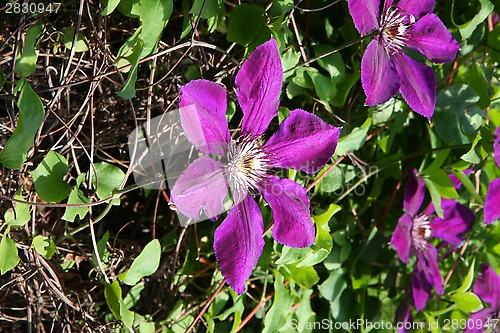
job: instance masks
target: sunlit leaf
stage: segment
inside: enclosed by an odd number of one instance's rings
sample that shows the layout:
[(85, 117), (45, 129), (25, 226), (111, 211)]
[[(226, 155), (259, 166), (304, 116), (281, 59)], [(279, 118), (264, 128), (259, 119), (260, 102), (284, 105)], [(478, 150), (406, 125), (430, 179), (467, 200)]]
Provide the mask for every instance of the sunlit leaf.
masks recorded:
[(133, 262), (123, 282), (124, 283), (132, 286), (136, 284), (142, 278), (150, 275), (154, 273), (158, 268), (160, 260), (161, 252), (161, 247), (159, 242), (156, 238), (146, 245), (141, 253)]
[[(14, 228), (20, 227), (26, 224), (31, 218), (30, 207), (29, 205), (15, 202), (12, 203), (14, 209), (10, 208), (5, 212), (4, 217), (5, 222), (11, 227)], [(25, 200), (21, 193), (20, 189), (13, 198), (20, 200), (25, 201)]]
[(7, 168), (16, 169), (21, 169), (27, 155), (28, 151), (34, 144), (34, 138), (44, 119), (44, 107), (38, 95), (33, 90), (28, 82), (22, 80), (18, 82), (16, 89), (20, 91), (17, 105), (19, 108), (19, 116), (18, 123), (14, 132), (5, 145), (4, 149), (0, 153), (0, 163), (4, 164)]
[(4, 234), (0, 242), (0, 271), (1, 275), (2, 275), (14, 268), (20, 261), (18, 254), (18, 252), (15, 241), (8, 237)]
[(49, 151), (45, 157), (40, 163), (36, 169), (30, 173), (33, 178), (37, 194), (43, 201), (55, 203), (60, 202), (68, 196), (71, 190), (69, 183), (68, 185), (62, 178), (69, 172), (68, 162), (65, 157), (54, 151)]

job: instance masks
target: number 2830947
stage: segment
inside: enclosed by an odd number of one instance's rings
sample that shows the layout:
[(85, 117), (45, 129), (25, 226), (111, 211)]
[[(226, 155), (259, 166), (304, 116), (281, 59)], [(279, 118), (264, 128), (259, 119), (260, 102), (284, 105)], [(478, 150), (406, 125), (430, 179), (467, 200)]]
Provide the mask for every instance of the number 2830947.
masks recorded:
[(46, 4), (44, 3), (31, 3), (25, 2), (23, 3), (17, 2), (15, 3), (7, 3), (4, 8), (6, 14), (29, 14), (56, 13), (60, 10), (62, 3), (60, 2), (54, 2)]

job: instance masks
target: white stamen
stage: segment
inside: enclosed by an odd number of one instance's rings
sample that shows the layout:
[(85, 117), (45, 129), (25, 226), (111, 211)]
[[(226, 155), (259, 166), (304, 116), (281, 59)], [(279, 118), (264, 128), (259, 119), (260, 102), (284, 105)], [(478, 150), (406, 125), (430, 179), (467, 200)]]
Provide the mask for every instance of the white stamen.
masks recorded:
[(413, 218), (413, 223), (411, 233), (412, 238), (415, 249), (424, 250), (427, 248), (428, 239), (431, 237), (432, 231), (430, 225), (430, 217), (426, 215), (422, 214)]
[(406, 31), (415, 23), (415, 17), (412, 15), (397, 7), (390, 7), (382, 17), (379, 30), (382, 41), (387, 51), (391, 54), (397, 53), (405, 44), (407, 37)]
[(247, 137), (238, 143), (234, 141), (230, 143), (229, 150), (227, 156), (228, 163), (225, 168), (226, 175), (232, 183), (236, 191), (243, 193), (247, 192), (249, 189), (255, 191), (259, 189), (259, 185), (263, 179), (265, 179), (271, 167), (271, 162), (268, 155), (261, 146), (262, 142), (260, 137)]

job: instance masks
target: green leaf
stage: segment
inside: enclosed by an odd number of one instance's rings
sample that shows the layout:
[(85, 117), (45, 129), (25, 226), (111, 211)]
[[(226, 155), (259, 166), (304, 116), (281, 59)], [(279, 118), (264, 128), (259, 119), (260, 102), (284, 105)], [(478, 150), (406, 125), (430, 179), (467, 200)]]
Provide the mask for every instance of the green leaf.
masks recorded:
[(334, 99), (332, 104), (336, 106), (343, 106), (345, 103), (350, 91), (355, 84), (359, 81), (360, 77), (360, 71), (356, 68), (353, 73), (345, 74), (345, 78), (341, 82), (336, 85), (337, 93)]
[(314, 89), (314, 83), (312, 79), (312, 77), (318, 74), (319, 74), (318, 70), (314, 68), (305, 67), (301, 67), (297, 69), (296, 68), (295, 75), (292, 79), (292, 82), (296, 84), (298, 86), (302, 88), (310, 89)]
[(331, 78), (323, 75), (317, 72), (311, 72), (313, 71), (307, 73), (311, 78), (312, 82), (313, 82), (316, 93), (321, 100), (327, 104), (331, 103), (336, 95), (337, 91), (335, 81)]
[(35, 72), (36, 68), (36, 63), (38, 55), (38, 51), (37, 46), (39, 42), (40, 37), (44, 31), (44, 27), (42, 23), (38, 23), (27, 30), (26, 37), (23, 52), (20, 59), (16, 63), (15, 72), (21, 76), (26, 77), (31, 75)]
[(121, 0), (117, 8), (124, 15), (128, 17), (135, 17), (133, 18), (139, 17), (140, 14), (142, 9), (140, 2), (140, 0)]
[(462, 311), (467, 313), (475, 311), (482, 309), (482, 303), (478, 296), (471, 292), (457, 292), (451, 296), (452, 300), (458, 308)]
[(494, 9), (494, 5), (488, 0), (480, 0), (481, 8), (479, 12), (468, 22), (459, 26), (458, 27), (461, 35), (464, 40), (469, 38), (478, 26), (485, 21), (488, 16)]
[(340, 211), (340, 207), (334, 204), (330, 204), (329, 209), (321, 215), (313, 216), (313, 220), (316, 225), (316, 236), (314, 244), (307, 248), (294, 248), (283, 246), (282, 255), (277, 261), (276, 264), (283, 265), (294, 264), (297, 268), (310, 267), (323, 261), (330, 253), (332, 249), (333, 243), (328, 223), (333, 215)]
[(359, 127), (354, 128), (351, 133), (347, 135), (340, 138), (336, 149), (335, 154), (342, 156), (348, 153), (348, 152), (357, 150), (362, 147), (365, 142), (369, 128), (370, 128), (372, 119), (368, 117), (363, 124)]
[(110, 236), (108, 231), (106, 231), (104, 235), (102, 237), (97, 243), (97, 248), (98, 254), (94, 253), (92, 257), (92, 262), (94, 266), (94, 267), (98, 267), (98, 262), (95, 257), (97, 254), (103, 263), (107, 263), (109, 258), (109, 252), (106, 247), (108, 241)]
[(458, 194), (453, 185), (447, 173), (440, 169), (438, 169), (426, 174), (424, 169), (424, 175), (425, 173), (428, 177), (430, 181), (425, 183), (432, 183), (432, 185), (437, 191), (440, 196), (447, 199), (453, 199), (458, 197)]
[[(318, 64), (328, 72), (334, 83), (339, 83), (344, 79), (345, 75), (345, 65), (342, 58), (341, 54), (338, 52), (336, 52), (320, 59), (318, 59)], [(316, 45), (312, 47), (317, 57), (328, 52), (334, 48), (328, 45)]]
[(133, 65), (129, 70), (129, 74), (125, 83), (124, 87), (117, 93), (121, 98), (126, 99), (132, 99), (136, 95), (135, 87), (135, 83), (137, 79), (137, 71), (140, 59), (140, 54), (142, 53), (143, 45), (143, 41), (139, 40), (134, 46), (130, 55), (126, 57), (128, 62)]
[(47, 202), (56, 203), (64, 199), (69, 195), (71, 188), (69, 184), (62, 180), (62, 177), (67, 174), (69, 170), (67, 161), (65, 157), (53, 151), (49, 151), (45, 157), (35, 170), (30, 173), (33, 178), (36, 192), (41, 199)]
[(7, 168), (20, 170), (27, 156), (29, 148), (33, 147), (35, 136), (43, 121), (44, 117), (44, 107), (38, 95), (33, 90), (28, 82), (21, 80), (16, 87), (20, 92), (17, 104), (19, 111), (19, 117), (17, 126), (13, 134), (0, 153), (0, 163), (4, 164)]
[[(355, 167), (351, 165), (339, 164), (329, 171), (321, 180), (319, 184), (319, 193), (336, 193), (343, 192), (348, 187), (350, 183), (356, 176), (356, 172)], [(325, 171), (326, 173), (327, 167), (324, 167), (318, 175), (318, 177), (322, 176)]]
[(16, 267), (20, 260), (15, 242), (4, 234), (0, 243), (0, 270), (1, 276), (7, 272)]
[(298, 65), (300, 58), (300, 53), (296, 51), (292, 48), (288, 48), (281, 56), (281, 58), (284, 75), (283, 80), (286, 81), (286, 79), (292, 75), (293, 75), (294, 71), (287, 71), (293, 68), (297, 65)]
[(343, 278), (345, 273), (341, 269), (330, 271), (330, 275), (318, 288), (319, 292), (323, 298), (330, 302), (334, 301), (340, 297), (343, 291), (347, 288), (347, 284)]
[(277, 274), (276, 279), (274, 285), (275, 294), (274, 295), (273, 304), (270, 309), (267, 313), (264, 320), (264, 326), (263, 333), (275, 332), (279, 332), (279, 329), (286, 323), (286, 319), (290, 312), (290, 310), (293, 304), (293, 299), (286, 288), (283, 285), (283, 277), (281, 274)]
[(469, 66), (460, 66), (457, 76), (457, 79), (473, 88), (480, 97), (480, 99), (477, 104), (481, 109), (486, 109), (491, 104), (490, 95), (491, 93), (490, 82), (492, 79), (492, 69), (488, 68), (477, 63), (474, 63)]
[(127, 328), (131, 328), (133, 326), (134, 320), (134, 312), (128, 310), (124, 303), (122, 299), (119, 299), (120, 311), (121, 320)]
[[(86, 38), (83, 34), (79, 32), (77, 36), (77, 38), (73, 48), (75, 52), (85, 52), (89, 50), (89, 46), (88, 42)], [(73, 47), (73, 43), (75, 32), (75, 28), (73, 27), (67, 27), (62, 29), (62, 31), (64, 38), (64, 44), (67, 49), (71, 49)]]
[[(137, 70), (140, 60), (151, 54), (156, 49), (162, 33), (173, 11), (173, 0), (140, 0), (139, 5), (140, 9), (139, 18), (141, 25), (138, 31), (138, 35), (135, 34), (126, 41), (128, 50), (131, 46), (131, 42), (133, 42), (132, 53), (126, 58), (132, 65), (124, 87), (117, 94), (124, 99), (130, 99), (134, 97), (136, 93), (135, 89), (135, 85), (137, 78)], [(122, 0), (119, 6), (119, 10), (124, 1)], [(134, 39), (138, 36), (138, 40)]]
[(465, 277), (462, 282), (462, 284), (456, 291), (456, 292), (461, 293), (465, 292), (469, 290), (472, 284), (474, 278), (474, 274), (475, 258), (474, 258), (466, 276)]
[(142, 8), (139, 18), (141, 23), (142, 29), (140, 36), (140, 38), (144, 43), (140, 58), (142, 59), (152, 53), (156, 48), (162, 33), (173, 11), (173, 0), (141, 0), (140, 3)]
[(142, 333), (154, 333), (155, 331), (155, 324), (152, 322), (142, 321), (140, 324), (139, 328), (139, 332)]
[(230, 122), (236, 112), (236, 106), (234, 102), (230, 101), (228, 101), (226, 113), (226, 119), (228, 123)]
[(314, 291), (313, 289), (303, 289), (302, 296), (300, 302), (294, 314), (295, 314), (298, 320), (297, 324), (298, 332), (303, 333), (309, 333), (313, 332), (312, 327), (309, 329), (306, 328), (306, 325), (310, 327), (311, 323), (315, 322), (316, 314), (313, 310), (311, 306), (311, 299), (315, 299), (313, 295)]
[(44, 257), (45, 259), (50, 260), (56, 250), (56, 246), (52, 240), (51, 238), (45, 236), (39, 235), (38, 235), (33, 238), (32, 242), (31, 247), (35, 249), (35, 251)]
[[(93, 183), (97, 190), (96, 192), (98, 197), (102, 200), (108, 198), (112, 196), (114, 191), (119, 188), (126, 174), (119, 168), (115, 166), (105, 162), (101, 162), (94, 165), (97, 176), (93, 173)], [(112, 201), (114, 205), (119, 205), (121, 199), (117, 198)]]
[(126, 73), (130, 71), (132, 67), (126, 67), (126, 66), (134, 64), (139, 56), (142, 50), (142, 46), (143, 42), (139, 38), (142, 28), (140, 27), (129, 37), (128, 37), (124, 43), (120, 48), (116, 56), (116, 61), (115, 65), (121, 72)]
[(125, 297), (123, 301), (124, 304), (127, 309), (130, 309), (135, 306), (140, 299), (140, 295), (142, 291), (145, 287), (145, 283), (141, 282), (133, 286)]
[(436, 134), (448, 145), (470, 143), (471, 139), (464, 133), (474, 133), (476, 129), (472, 117), (475, 115), (469, 115), (469, 107), (474, 103), (479, 102), (479, 97), (475, 91), (469, 86), (461, 84), (454, 84), (447, 89), (442, 90), (438, 93), (436, 109), (433, 119)]
[(437, 151), (433, 157), (432, 162), (422, 173), (425, 174), (430, 174), (438, 170), (442, 167), (443, 163), (445, 162), (451, 151), (450, 149), (445, 149), (443, 150)]
[[(9, 208), (4, 215), (4, 220), (10, 227), (15, 228), (23, 226), (31, 219), (30, 209), (30, 205), (21, 203), (13, 202), (13, 209)], [(20, 200), (25, 201), (21, 193), (21, 189), (20, 188), (16, 194), (15, 194), (14, 198)]]
[(242, 4), (235, 7), (228, 15), (228, 28), (226, 37), (228, 41), (236, 43), (247, 48), (247, 54), (252, 51), (256, 47), (269, 39), (271, 33), (269, 29), (266, 25), (265, 11), (263, 7), (252, 4)]
[(480, 152), (481, 148), (480, 144), (478, 147), (478, 144), (481, 140), (482, 138), (480, 133), (478, 133), (473, 141), (470, 149), (467, 153), (463, 154), (460, 158), (465, 161), (473, 164), (477, 164), (481, 161), (481, 157)]
[(102, 16), (106, 16), (111, 14), (116, 8), (120, 3), (120, 0), (108, 0), (107, 5), (101, 13)]
[(441, 197), (438, 190), (434, 184), (429, 178), (425, 177), (424, 176), (423, 180), (426, 185), (427, 189), (428, 189), (431, 196), (431, 200), (434, 207), (436, 211), (436, 213), (439, 217), (443, 218), (443, 210), (441, 207)]
[[(78, 214), (80, 220), (84, 218), (89, 211), (89, 207), (81, 206), (72, 206), (74, 207), (69, 206), (66, 209), (62, 219), (73, 223)], [(91, 202), (78, 187), (79, 186), (75, 186), (71, 191), (68, 200), (67, 204), (87, 204)]]
[(114, 281), (114, 282), (110, 284), (106, 284), (105, 287), (104, 294), (106, 302), (111, 311), (113, 315), (117, 320), (121, 320), (120, 307), (120, 301), (122, 298), (122, 291), (118, 281)]
[[(200, 15), (203, 19), (208, 19), (213, 17), (222, 16), (225, 14), (225, 9), (223, 0), (195, 0), (191, 9), (188, 13), (195, 15)], [(201, 16), (200, 14), (201, 11)]]
[(149, 243), (145, 247), (141, 253), (133, 262), (123, 282), (128, 285), (135, 285), (143, 277), (148, 276), (154, 273), (158, 268), (160, 262), (161, 252), (161, 247), (159, 242), (156, 238)]
[(307, 289), (311, 288), (318, 283), (320, 279), (316, 271), (313, 266), (297, 268), (297, 266), (293, 264), (287, 266), (289, 269), (293, 280), (301, 287)]

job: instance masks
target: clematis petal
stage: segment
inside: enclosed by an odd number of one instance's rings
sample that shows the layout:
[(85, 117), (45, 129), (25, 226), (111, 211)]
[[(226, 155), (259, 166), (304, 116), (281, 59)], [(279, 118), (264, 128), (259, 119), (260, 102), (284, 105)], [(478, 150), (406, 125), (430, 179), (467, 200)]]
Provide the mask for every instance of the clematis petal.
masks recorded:
[(495, 314), (493, 308), (486, 308), (472, 314), (469, 318), (467, 322), (468, 323), (467, 328), (462, 333), (481, 333), (485, 332), (487, 328), (492, 326), (491, 320)]
[(400, 218), (391, 238), (390, 244), (396, 249), (401, 260), (406, 264), (408, 264), (411, 251), (411, 247), (412, 241), (411, 236), (412, 224), (412, 218), (408, 214), (404, 214)]
[(426, 263), (427, 269), (426, 271), (428, 275), (430, 281), (436, 290), (437, 294), (441, 295), (444, 293), (442, 276), (438, 266), (437, 259), (438, 255), (437, 250), (432, 244), (428, 243), (426, 248), (425, 253), (422, 253)]
[(451, 62), (455, 59), (460, 48), (459, 44), (453, 37), (449, 31), (438, 17), (431, 13), (424, 16), (413, 25), (407, 32), (408, 37), (405, 42), (407, 46), (420, 52), (428, 59), (435, 63)]
[(361, 79), (363, 88), (367, 97), (365, 104), (369, 106), (373, 106), (387, 102), (391, 98), (398, 92), (401, 84), (399, 76), (394, 65), (388, 56), (383, 46), (375, 39), (369, 43), (363, 56), (361, 64)]
[(242, 125), (242, 135), (260, 135), (266, 130), (270, 122), (277, 114), (280, 100), (279, 99), (282, 86), (283, 74), (281, 61), (277, 43), (273, 38), (267, 42), (257, 47), (243, 64), (236, 77), (235, 81), (237, 98), (244, 114)]
[(413, 322), (412, 310), (413, 306), (413, 302), (408, 298), (410, 297), (405, 297), (398, 307), (396, 311), (395, 318), (395, 322), (398, 323), (399, 329), (398, 327), (397, 333), (404, 333), (409, 332)]
[(292, 247), (297, 247), (301, 248), (310, 246), (315, 241), (315, 227), (310, 215), (309, 206), (309, 200), (307, 196), (306, 191), (302, 186), (291, 180), (287, 179), (281, 179), (276, 176), (271, 176), (262, 192), (265, 200), (267, 201), (273, 214), (274, 224), (272, 231), (274, 239), (279, 243)]
[(413, 15), (417, 19), (428, 13), (433, 12), (435, 3), (435, 0), (421, 0), (417, 1), (413, 0), (402, 0), (397, 3), (397, 7), (402, 9), (409, 14)]
[(484, 301), (490, 304), (490, 305), (497, 313), (500, 309), (500, 276), (487, 264), (482, 264), (482, 273), (477, 278), (473, 289), (475, 294), (476, 294)]
[(493, 143), (494, 151), (494, 159), (497, 166), (498, 167), (500, 168), (500, 126), (495, 130), (494, 137), (494, 145)]
[(484, 209), (484, 221), (486, 224), (490, 224), (496, 220), (500, 219), (500, 205), (498, 204), (500, 201), (500, 177), (489, 183), (488, 188), (485, 200)]
[[(195, 220), (201, 220), (218, 216), (223, 210), (223, 201), (228, 191), (228, 182), (224, 175), (222, 164), (214, 160), (207, 156), (203, 156), (193, 162), (188, 166), (177, 180), (171, 190), (171, 199), (181, 213)], [(206, 216), (203, 216), (203, 211)]]
[(475, 214), (468, 208), (450, 199), (447, 205), (443, 204), (442, 207), (444, 211), (443, 214), (444, 214), (443, 218), (437, 217), (430, 222), (430, 225), (433, 237), (439, 238), (455, 246), (456, 247), (460, 245), (465, 234), (472, 226), (472, 225), (475, 220)]
[(418, 213), (424, 199), (425, 193), (425, 185), (423, 181), (420, 177), (417, 177), (417, 170), (414, 169), (410, 172), (405, 191), (404, 196), (404, 201), (403, 205), (405, 210), (409, 215), (414, 216)]
[(356, 28), (362, 36), (366, 35), (376, 30), (379, 26), (379, 12), (380, 0), (348, 0), (348, 5), (349, 11), (353, 19), (354, 24)]
[(242, 294), (245, 290), (245, 283), (251, 274), (253, 269), (256, 265), (264, 247), (264, 241), (262, 235), (264, 226), (262, 216), (259, 208), (254, 199), (250, 196), (246, 196), (244, 200), (231, 208), (226, 218), (216, 230), (214, 236), (214, 251), (222, 274), (231, 288), (238, 294)]
[(424, 309), (430, 297), (432, 290), (432, 286), (426, 276), (425, 272), (417, 265), (412, 275), (412, 292), (415, 305), (417, 311)]
[(392, 58), (400, 78), (401, 78), (401, 84), (400, 91), (403, 97), (410, 107), (416, 112), (429, 119), (430, 119), (433, 114), (436, 103), (436, 86), (434, 72), (430, 67), (415, 60), (414, 60), (402, 52), (394, 54)]
[(415, 304), (417, 311), (422, 310), (426, 305), (432, 291), (433, 286), (438, 294), (442, 295), (444, 292), (442, 283), (442, 279), (437, 262), (437, 249), (432, 245), (428, 243), (425, 252), (416, 251), (417, 261), (412, 278), (412, 287)]
[(290, 114), (280, 125), (278, 129), (263, 147), (271, 157), (274, 167), (291, 168), (311, 174), (319, 170), (328, 162), (335, 151), (339, 137), (341, 128), (333, 126), (325, 122), (318, 117), (303, 110), (298, 109), (290, 112)]
[(199, 150), (205, 153), (223, 155), (230, 139), (230, 135), (226, 118), (227, 101), (226, 98), (226, 90), (221, 86), (213, 82), (201, 79), (192, 81), (185, 85), (180, 87), (180, 115), (183, 128), (186, 135), (191, 143)]

